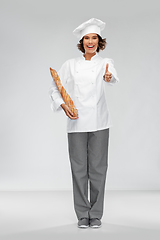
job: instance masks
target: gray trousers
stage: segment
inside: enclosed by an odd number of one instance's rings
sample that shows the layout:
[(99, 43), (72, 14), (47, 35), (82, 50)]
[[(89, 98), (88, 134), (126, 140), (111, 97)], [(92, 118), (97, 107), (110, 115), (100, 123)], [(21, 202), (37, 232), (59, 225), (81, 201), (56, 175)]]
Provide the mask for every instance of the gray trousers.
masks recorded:
[[(68, 133), (68, 144), (69, 154), (71, 166), (73, 187), (74, 207), (76, 214), (78, 219), (83, 218), (97, 218), (101, 219), (103, 214), (104, 196), (105, 185), (107, 169), (108, 165), (108, 149), (109, 133), (109, 129), (99, 130), (101, 131), (89, 132), (84, 132)], [(89, 182), (90, 195), (88, 200), (88, 184)]]

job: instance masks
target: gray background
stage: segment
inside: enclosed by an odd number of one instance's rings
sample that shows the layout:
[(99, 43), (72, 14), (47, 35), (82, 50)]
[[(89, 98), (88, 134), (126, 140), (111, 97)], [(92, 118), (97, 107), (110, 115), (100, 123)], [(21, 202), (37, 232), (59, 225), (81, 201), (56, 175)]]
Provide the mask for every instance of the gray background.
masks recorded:
[(26, 0), (0, 0), (0, 30), (1, 34), (0, 43), (0, 104), (1, 108), (0, 127), (0, 190), (67, 190), (72, 188), (70, 167), (67, 148), (66, 117), (64, 113), (53, 113), (50, 108), (50, 103), (48, 92), (52, 80), (49, 71), (49, 67), (59, 69), (63, 62), (70, 58), (81, 56), (76, 46), (77, 40), (72, 34), (73, 29), (83, 22), (93, 17), (98, 18), (106, 22), (106, 27), (102, 34), (107, 38), (108, 46), (100, 55), (114, 59), (115, 67), (121, 82), (113, 87), (107, 87), (106, 93), (114, 127), (110, 129), (109, 168), (106, 189), (155, 190), (160, 189), (160, 150), (159, 146), (160, 118), (160, 96), (159, 92), (160, 82), (160, 69), (159, 65), (160, 59), (160, 35), (159, 30), (160, 14), (159, 1), (154, 0), (150, 1), (140, 0), (131, 1), (125, 0), (76, 1)]

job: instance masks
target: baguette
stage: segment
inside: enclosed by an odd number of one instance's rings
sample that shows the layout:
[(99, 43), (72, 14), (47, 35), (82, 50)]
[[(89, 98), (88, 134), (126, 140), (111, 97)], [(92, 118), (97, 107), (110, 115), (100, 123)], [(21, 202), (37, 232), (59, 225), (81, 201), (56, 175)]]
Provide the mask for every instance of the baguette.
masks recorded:
[(75, 106), (71, 98), (62, 85), (59, 77), (57, 71), (51, 68), (50, 69), (51, 75), (61, 95), (65, 103), (69, 108), (72, 112), (73, 113), (73, 117), (78, 117), (78, 111)]

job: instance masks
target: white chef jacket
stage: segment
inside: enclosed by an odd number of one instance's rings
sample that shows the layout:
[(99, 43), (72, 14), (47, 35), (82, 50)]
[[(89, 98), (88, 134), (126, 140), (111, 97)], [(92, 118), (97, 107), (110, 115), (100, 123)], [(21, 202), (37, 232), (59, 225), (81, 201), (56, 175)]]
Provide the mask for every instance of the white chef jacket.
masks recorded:
[[(112, 59), (100, 57), (98, 53), (89, 60), (85, 60), (85, 57), (82, 55), (81, 57), (67, 60), (62, 66), (58, 72), (62, 85), (70, 96), (74, 103), (78, 111), (79, 118), (75, 120), (71, 120), (68, 116), (67, 119), (67, 133), (76, 132), (88, 132), (100, 130), (105, 129), (111, 127), (111, 121), (109, 112), (107, 106), (104, 85), (108, 84), (112, 85), (119, 81)], [(51, 100), (51, 109), (54, 111), (58, 111), (62, 110), (61, 104), (64, 102), (60, 94), (54, 81), (52, 81), (49, 91), (49, 96)], [(103, 77), (105, 73), (107, 62), (109, 65), (108, 71), (112, 73), (112, 78), (110, 82), (104, 81)]]

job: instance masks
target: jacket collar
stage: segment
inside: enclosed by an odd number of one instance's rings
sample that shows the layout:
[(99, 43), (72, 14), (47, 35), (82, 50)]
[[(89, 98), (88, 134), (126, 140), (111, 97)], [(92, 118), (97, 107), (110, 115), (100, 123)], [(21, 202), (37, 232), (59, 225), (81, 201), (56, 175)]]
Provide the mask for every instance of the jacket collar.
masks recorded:
[(82, 59), (86, 61), (92, 61), (96, 59), (96, 58), (100, 56), (99, 55), (96, 51), (96, 54), (90, 59), (92, 60), (85, 60), (84, 54), (82, 55)]

